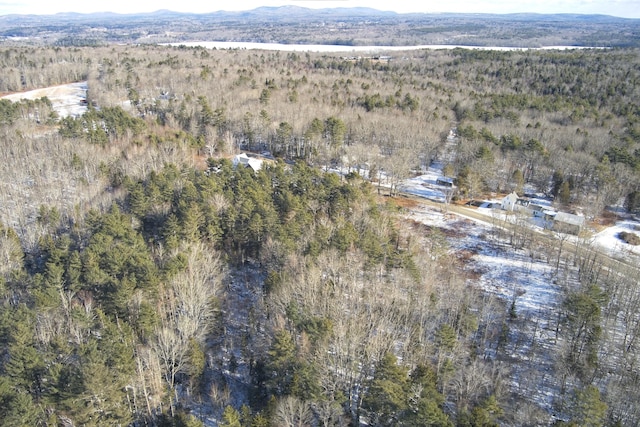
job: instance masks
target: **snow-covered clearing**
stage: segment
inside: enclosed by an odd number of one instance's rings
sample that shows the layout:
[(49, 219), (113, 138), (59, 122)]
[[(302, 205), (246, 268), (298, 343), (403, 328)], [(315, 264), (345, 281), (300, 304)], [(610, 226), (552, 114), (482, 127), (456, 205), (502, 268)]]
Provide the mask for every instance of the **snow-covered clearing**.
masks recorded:
[(446, 201), (446, 194), (447, 188), (437, 184), (437, 180), (441, 175), (437, 173), (437, 171), (430, 169), (427, 173), (404, 181), (398, 186), (398, 190), (407, 193), (416, 195), (433, 201), (444, 202)]
[(489, 222), (475, 220), (469, 217), (447, 214), (424, 205), (409, 210), (408, 217), (412, 220), (447, 231), (449, 236), (448, 242), (453, 253), (464, 252), (471, 255), (467, 268), (476, 272), (477, 281), (473, 284), (508, 301), (517, 296), (517, 308), (535, 313), (553, 304), (558, 292), (550, 281), (554, 266), (545, 258), (535, 257), (523, 250), (517, 250), (509, 246), (495, 235), (494, 226)]
[(86, 101), (88, 86), (86, 81), (67, 84), (44, 88), (37, 89), (25, 92), (15, 93), (3, 96), (2, 98), (7, 99), (13, 102), (17, 102), (23, 99), (33, 100), (47, 97), (51, 102), (54, 109), (58, 114), (62, 118), (70, 116), (74, 117), (82, 115), (87, 109)]
[(640, 256), (640, 246), (631, 245), (625, 242), (618, 237), (621, 232), (625, 231), (634, 233), (640, 235), (640, 222), (630, 219), (624, 219), (609, 227), (593, 235), (595, 243), (600, 247), (608, 254), (612, 256), (621, 256), (624, 258), (638, 260)]

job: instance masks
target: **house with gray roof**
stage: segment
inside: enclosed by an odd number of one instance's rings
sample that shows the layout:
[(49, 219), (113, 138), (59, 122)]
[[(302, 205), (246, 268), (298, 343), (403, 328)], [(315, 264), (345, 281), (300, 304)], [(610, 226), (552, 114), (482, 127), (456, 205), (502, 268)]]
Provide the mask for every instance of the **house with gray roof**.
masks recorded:
[(564, 212), (557, 212), (553, 219), (552, 224), (552, 230), (564, 233), (574, 234), (577, 235), (582, 229), (585, 223), (585, 217), (583, 216), (568, 213)]

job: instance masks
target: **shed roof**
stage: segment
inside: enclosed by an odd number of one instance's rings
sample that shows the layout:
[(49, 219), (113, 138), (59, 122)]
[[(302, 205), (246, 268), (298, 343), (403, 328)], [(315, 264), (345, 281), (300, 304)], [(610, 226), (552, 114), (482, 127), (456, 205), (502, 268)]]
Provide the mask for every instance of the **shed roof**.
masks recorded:
[(437, 181), (440, 181), (449, 183), (453, 184), (454, 182), (454, 178), (443, 176), (441, 176), (437, 178)]
[(255, 171), (261, 170), (263, 161), (257, 158), (249, 157), (246, 153), (242, 153), (235, 156), (232, 163), (235, 167), (239, 164), (250, 167)]
[(583, 226), (585, 221), (585, 217), (564, 212), (557, 212), (554, 218), (555, 221), (569, 224), (579, 226)]

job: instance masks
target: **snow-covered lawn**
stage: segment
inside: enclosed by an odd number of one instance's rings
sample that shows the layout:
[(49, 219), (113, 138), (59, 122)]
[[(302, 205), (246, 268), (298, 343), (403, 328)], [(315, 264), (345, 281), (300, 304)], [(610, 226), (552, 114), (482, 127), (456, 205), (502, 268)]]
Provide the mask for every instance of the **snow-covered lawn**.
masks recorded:
[(430, 169), (424, 174), (404, 181), (398, 186), (398, 190), (407, 193), (419, 196), (427, 199), (444, 203), (446, 200), (446, 194), (447, 188), (439, 185), (436, 182), (438, 178), (442, 176), (438, 170)]
[(602, 248), (607, 254), (614, 256), (621, 256), (628, 259), (634, 259), (638, 260), (640, 256), (640, 246), (636, 245), (636, 246), (626, 243), (618, 237), (621, 232), (631, 232), (640, 235), (640, 222), (628, 219), (619, 221), (615, 224), (593, 235), (593, 237), (595, 244)]

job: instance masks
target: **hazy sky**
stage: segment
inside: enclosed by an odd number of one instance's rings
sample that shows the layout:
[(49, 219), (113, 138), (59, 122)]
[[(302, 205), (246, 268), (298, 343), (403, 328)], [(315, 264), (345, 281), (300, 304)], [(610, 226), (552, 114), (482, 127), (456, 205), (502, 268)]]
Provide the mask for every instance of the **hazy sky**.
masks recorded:
[(206, 13), (221, 10), (237, 11), (251, 9), (261, 6), (280, 6), (290, 4), (311, 8), (332, 7), (349, 7), (364, 6), (382, 10), (391, 10), (402, 13), (409, 12), (459, 12), (482, 13), (509, 13), (518, 12), (604, 14), (623, 17), (640, 18), (640, 0), (445, 0), (397, 0), (393, 1), (371, 0), (249, 0), (216, 1), (198, 0), (117, 0), (104, 1), (71, 0), (0, 0), (0, 15), (15, 13), (50, 14), (60, 12), (78, 12), (82, 13), (107, 11), (119, 13), (150, 12), (162, 9), (184, 12)]

